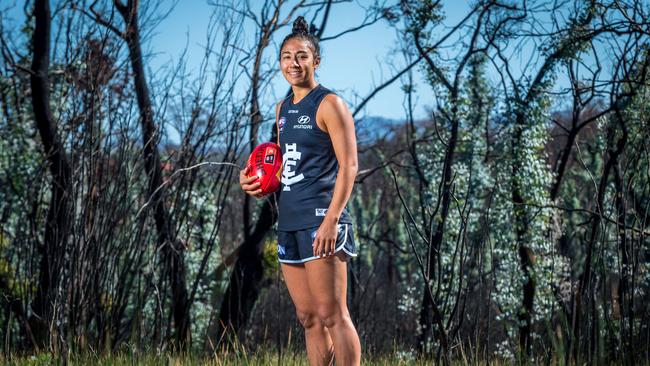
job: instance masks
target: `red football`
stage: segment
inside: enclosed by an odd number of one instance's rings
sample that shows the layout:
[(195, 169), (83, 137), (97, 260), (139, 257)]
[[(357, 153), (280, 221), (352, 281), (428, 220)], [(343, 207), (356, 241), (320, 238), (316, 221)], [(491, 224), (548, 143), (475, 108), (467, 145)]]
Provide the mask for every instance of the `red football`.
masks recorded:
[(271, 142), (267, 142), (259, 145), (254, 149), (249, 157), (247, 165), (249, 169), (248, 173), (249, 177), (255, 176), (259, 177), (257, 181), (261, 183), (262, 194), (266, 195), (274, 192), (278, 190), (281, 182), (282, 158), (280, 147), (276, 144)]

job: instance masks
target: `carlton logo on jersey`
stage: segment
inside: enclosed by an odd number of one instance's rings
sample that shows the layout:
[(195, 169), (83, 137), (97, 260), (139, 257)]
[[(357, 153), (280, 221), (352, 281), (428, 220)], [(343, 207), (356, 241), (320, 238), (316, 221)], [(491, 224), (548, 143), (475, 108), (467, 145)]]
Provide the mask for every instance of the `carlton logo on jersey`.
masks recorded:
[(298, 160), (300, 160), (302, 153), (297, 150), (297, 143), (289, 144), (285, 144), (285, 151), (283, 155), (283, 165), (282, 176), (281, 181), (284, 186), (282, 191), (291, 191), (290, 186), (304, 179), (304, 175), (302, 173), (296, 176), (296, 171), (294, 170)]
[(280, 117), (278, 122), (278, 126), (279, 132), (282, 132), (284, 128), (284, 126), (286, 122), (286, 118), (284, 117)]
[(307, 115), (301, 115), (297, 120), (298, 124), (294, 125), (293, 128), (296, 129), (312, 129), (312, 125), (308, 124), (310, 121), (310, 117)]

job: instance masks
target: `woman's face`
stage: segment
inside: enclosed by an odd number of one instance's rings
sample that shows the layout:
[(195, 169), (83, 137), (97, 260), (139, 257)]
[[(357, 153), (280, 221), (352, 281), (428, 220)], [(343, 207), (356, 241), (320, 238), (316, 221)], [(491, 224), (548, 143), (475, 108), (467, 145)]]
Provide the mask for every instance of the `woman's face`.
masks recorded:
[(309, 46), (309, 42), (299, 38), (292, 38), (287, 40), (281, 51), (280, 60), (280, 64), (283, 75), (290, 85), (295, 86), (310, 86), (315, 81), (314, 72), (317, 68), (320, 60), (314, 57), (313, 51)]

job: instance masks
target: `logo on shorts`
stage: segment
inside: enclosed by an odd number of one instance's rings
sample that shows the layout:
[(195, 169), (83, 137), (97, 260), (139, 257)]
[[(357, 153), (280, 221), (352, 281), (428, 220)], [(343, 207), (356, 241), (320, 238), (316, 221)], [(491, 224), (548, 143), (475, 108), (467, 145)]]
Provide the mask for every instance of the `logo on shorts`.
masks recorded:
[(286, 118), (281, 116), (278, 122), (278, 126), (279, 132), (282, 132), (285, 124), (286, 122)]
[(285, 251), (285, 247), (279, 244), (278, 245), (278, 253), (280, 256), (284, 256), (286, 252)]
[(315, 216), (326, 216), (328, 209), (322, 208), (316, 208), (315, 211)]

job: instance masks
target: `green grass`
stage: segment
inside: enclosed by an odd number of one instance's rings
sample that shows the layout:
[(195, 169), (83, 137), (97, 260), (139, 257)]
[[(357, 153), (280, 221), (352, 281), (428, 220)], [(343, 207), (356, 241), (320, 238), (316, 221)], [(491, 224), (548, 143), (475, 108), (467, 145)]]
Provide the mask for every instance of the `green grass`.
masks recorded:
[[(169, 353), (156, 354), (152, 353), (144, 354), (135, 354), (121, 353), (108, 355), (76, 354), (68, 356), (65, 363), (60, 359), (47, 353), (42, 353), (35, 355), (16, 355), (4, 356), (0, 353), (0, 365), (17, 366), (81, 365), (124, 366), (140, 365), (147, 366), (201, 366), (205, 365), (212, 366), (270, 366), (275, 365), (290, 366), (309, 365), (305, 353), (288, 352), (281, 355), (274, 352), (259, 352), (255, 354), (243, 354), (227, 353), (210, 356), (202, 354), (173, 355)], [(436, 364), (433, 360), (424, 359), (418, 360), (401, 357), (397, 354), (383, 356), (374, 356), (362, 355), (362, 366), (428, 366)], [(456, 359), (451, 362), (451, 366), (472, 365), (484, 365), (488, 364), (496, 366), (523, 365), (541, 364), (538, 362), (527, 362), (521, 363), (505, 361), (497, 359), (474, 362), (468, 362), (462, 359)], [(556, 360), (550, 365), (564, 365)], [(647, 361), (641, 365), (650, 365)], [(611, 363), (615, 365), (624, 363)]]
[[(263, 366), (276, 365), (289, 366), (308, 365), (306, 354), (293, 352), (281, 354), (270, 352), (259, 352), (253, 355), (247, 354), (225, 354), (215, 355), (211, 357), (203, 355), (194, 355), (190, 354), (182, 356), (167, 354), (146, 354), (142, 355), (130, 354), (97, 355), (89, 354), (67, 356), (67, 365), (85, 365), (126, 366), (136, 365), (153, 366), (167, 365), (172, 366), (197, 366), (201, 365), (220, 366)], [(36, 355), (10, 356), (0, 356), (0, 365), (20, 366), (63, 365), (63, 360), (46, 353), (41, 353)], [(396, 355), (362, 359), (362, 365), (393, 366), (412, 365), (421, 366), (434, 364), (431, 360), (413, 360), (401, 359)], [(453, 363), (460, 365), (465, 363)]]

